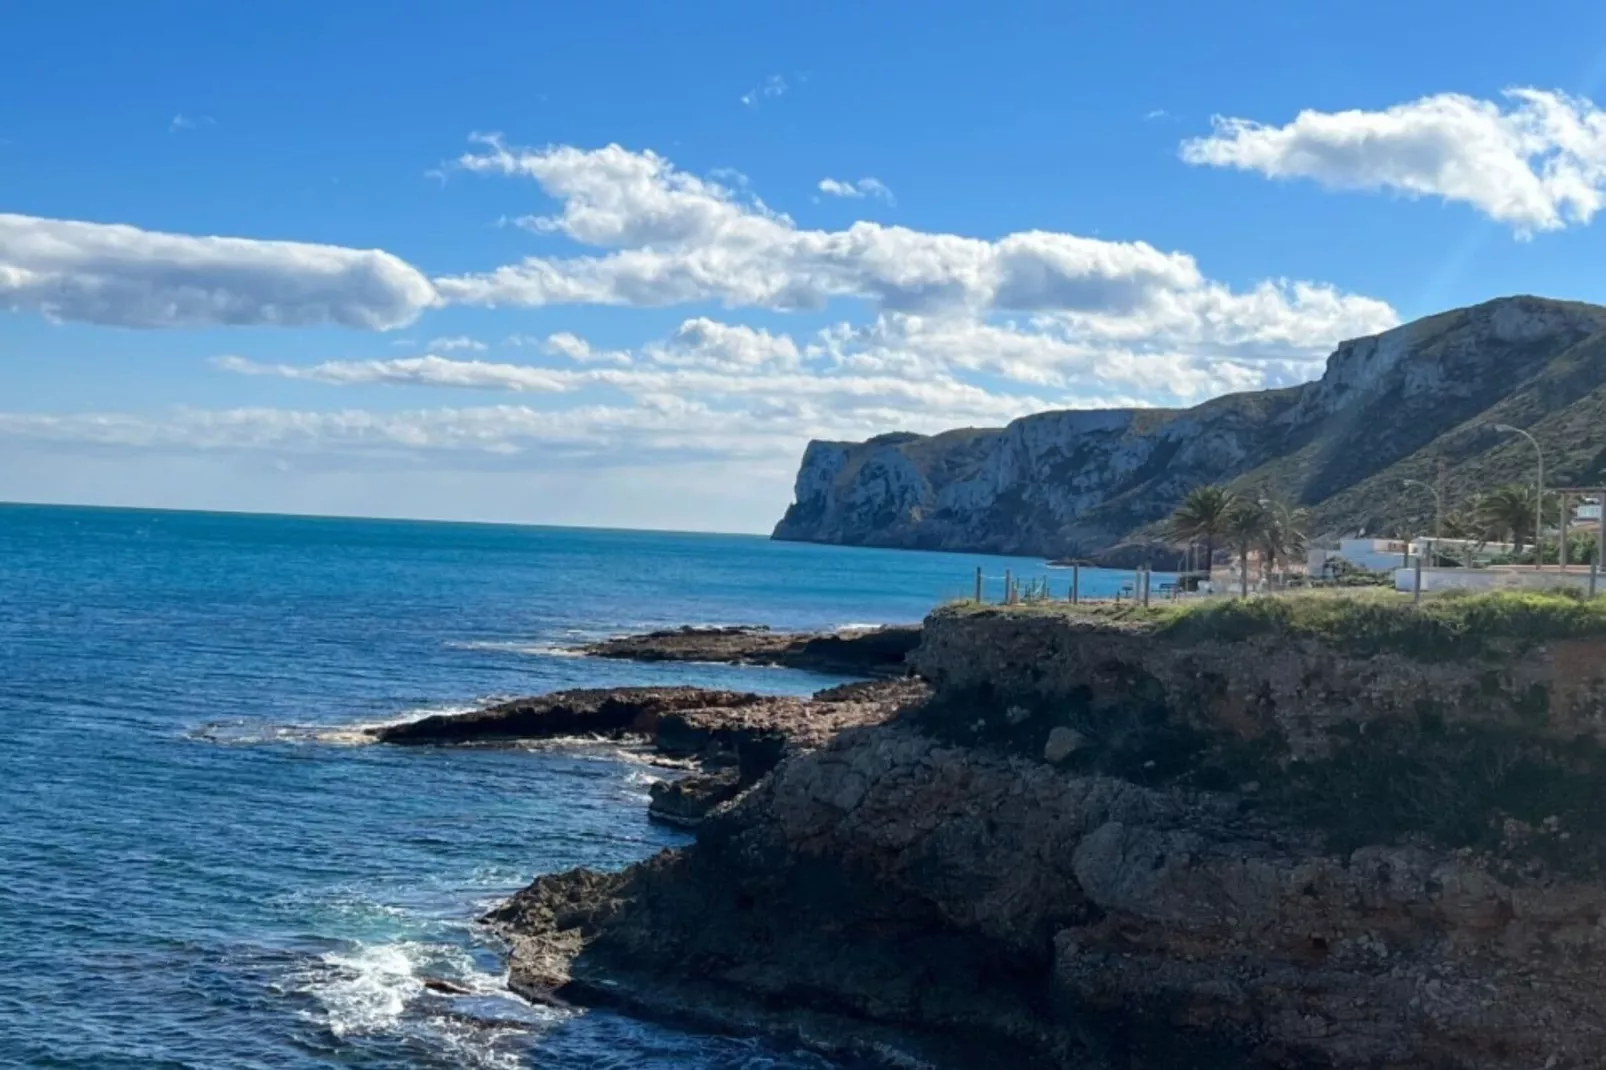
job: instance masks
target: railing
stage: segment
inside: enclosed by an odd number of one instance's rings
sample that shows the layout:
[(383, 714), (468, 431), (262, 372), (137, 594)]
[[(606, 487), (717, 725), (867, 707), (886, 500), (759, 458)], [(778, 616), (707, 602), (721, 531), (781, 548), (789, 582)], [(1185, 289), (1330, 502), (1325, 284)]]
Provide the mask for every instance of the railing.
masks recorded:
[(978, 604), (1024, 605), (1062, 602), (1073, 604), (1084, 602), (1130, 602), (1143, 605), (1179, 597), (1179, 576), (1169, 573), (1156, 573), (1144, 567), (1129, 572), (1095, 568), (1074, 563), (1056, 570), (1070, 575), (1058, 577), (1052, 575), (1026, 576), (1007, 569), (1001, 574), (988, 575), (981, 566), (975, 570), (972, 598)]

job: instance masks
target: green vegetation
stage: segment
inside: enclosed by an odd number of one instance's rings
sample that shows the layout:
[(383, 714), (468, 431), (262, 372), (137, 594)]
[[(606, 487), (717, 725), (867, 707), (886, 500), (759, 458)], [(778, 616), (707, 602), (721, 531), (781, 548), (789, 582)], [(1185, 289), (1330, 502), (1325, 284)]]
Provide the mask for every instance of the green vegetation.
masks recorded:
[(1386, 590), (1350, 589), (1301, 591), (1243, 599), (1216, 599), (1155, 603), (1150, 605), (1095, 603), (1074, 606), (1060, 601), (1004, 607), (959, 603), (946, 612), (1059, 615), (1126, 628), (1140, 628), (1166, 638), (1186, 642), (1235, 642), (1266, 635), (1316, 639), (1331, 643), (1337, 651), (1356, 656), (1393, 653), (1422, 660), (1453, 660), (1478, 656), (1490, 640), (1537, 642), (1587, 636), (1606, 636), (1606, 599), (1589, 601), (1570, 591), (1446, 592), (1426, 595), (1418, 605), (1409, 596)]
[(1263, 574), (1267, 575), (1280, 564), (1284, 564), (1304, 553), (1306, 513), (1283, 501), (1271, 499), (1259, 491), (1237, 493), (1217, 485), (1204, 485), (1193, 489), (1175, 511), (1166, 525), (1171, 537), (1203, 546), (1207, 573), (1211, 571), (1217, 537), (1227, 538), (1238, 554), (1242, 594), (1248, 594), (1248, 573), (1246, 563), (1252, 551), (1259, 554)]
[(1508, 484), (1480, 497), (1474, 513), (1480, 529), (1478, 535), (1511, 542), (1515, 551), (1520, 554), (1526, 539), (1535, 527), (1535, 497), (1533, 488), (1519, 484)]
[(1208, 576), (1212, 570), (1216, 540), (1228, 532), (1236, 499), (1222, 487), (1209, 484), (1192, 489), (1169, 520), (1169, 530), (1172, 537), (1185, 542), (1203, 545), (1204, 570)]
[(1392, 590), (1394, 586), (1394, 573), (1384, 570), (1373, 570), (1352, 563), (1342, 558), (1333, 558), (1327, 562), (1327, 571), (1331, 578), (1327, 582), (1340, 587), (1380, 587)]

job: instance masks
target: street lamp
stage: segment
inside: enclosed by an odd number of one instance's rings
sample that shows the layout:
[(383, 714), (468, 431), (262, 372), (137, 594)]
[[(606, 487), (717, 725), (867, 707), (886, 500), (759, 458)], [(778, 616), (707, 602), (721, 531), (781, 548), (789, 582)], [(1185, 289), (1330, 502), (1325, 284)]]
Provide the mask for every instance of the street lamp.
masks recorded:
[(1517, 433), (1526, 438), (1535, 448), (1538, 461), (1537, 478), (1535, 547), (1536, 568), (1542, 568), (1542, 537), (1544, 472), (1542, 448), (1535, 437), (1526, 430), (1502, 423), (1494, 426), (1495, 431), (1503, 433)]
[(1407, 487), (1419, 487), (1428, 491), (1432, 494), (1435, 501), (1434, 543), (1432, 554), (1436, 565), (1436, 559), (1438, 552), (1438, 543), (1442, 537), (1443, 502), (1441, 493), (1437, 487), (1422, 481), (1413, 479), (1405, 479), (1402, 484)]

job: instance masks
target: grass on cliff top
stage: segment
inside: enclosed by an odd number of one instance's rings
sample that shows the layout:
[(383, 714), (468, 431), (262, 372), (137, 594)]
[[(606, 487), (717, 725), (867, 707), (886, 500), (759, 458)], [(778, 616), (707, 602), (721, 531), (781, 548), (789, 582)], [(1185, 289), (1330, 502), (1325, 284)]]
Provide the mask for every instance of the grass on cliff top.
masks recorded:
[(1390, 652), (1432, 660), (1474, 656), (1488, 640), (1542, 641), (1606, 635), (1606, 598), (1590, 601), (1566, 591), (1448, 592), (1425, 596), (1420, 604), (1392, 590), (1350, 590), (1293, 592), (1244, 598), (1219, 598), (1140, 605), (1040, 603), (1004, 607), (959, 602), (946, 611), (960, 614), (985, 612), (1027, 616), (1057, 615), (1141, 631), (1175, 640), (1232, 642), (1270, 634), (1321, 639), (1355, 654)]

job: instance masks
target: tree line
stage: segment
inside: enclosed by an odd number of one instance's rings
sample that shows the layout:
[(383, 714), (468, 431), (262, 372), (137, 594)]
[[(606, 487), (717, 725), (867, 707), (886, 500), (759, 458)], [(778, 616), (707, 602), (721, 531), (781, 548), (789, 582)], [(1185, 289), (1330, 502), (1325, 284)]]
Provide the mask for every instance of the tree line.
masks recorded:
[[(1279, 565), (1303, 557), (1307, 544), (1308, 512), (1268, 493), (1256, 491), (1235, 491), (1219, 484), (1194, 487), (1174, 512), (1167, 525), (1170, 537), (1202, 550), (1205, 574), (1210, 575), (1218, 546), (1230, 547), (1245, 564), (1251, 552), (1258, 554), (1264, 579)], [(1482, 542), (1510, 542), (1518, 556), (1536, 533), (1536, 497), (1530, 485), (1512, 484), (1471, 496), (1441, 518), (1444, 538)], [(1570, 555), (1571, 560), (1584, 561), (1593, 553), (1593, 539)], [(1558, 497), (1547, 493), (1544, 509), (1545, 516), (1559, 515)], [(1247, 593), (1248, 568), (1242, 567), (1239, 581)]]

